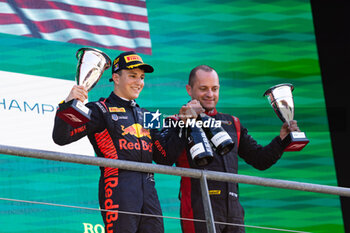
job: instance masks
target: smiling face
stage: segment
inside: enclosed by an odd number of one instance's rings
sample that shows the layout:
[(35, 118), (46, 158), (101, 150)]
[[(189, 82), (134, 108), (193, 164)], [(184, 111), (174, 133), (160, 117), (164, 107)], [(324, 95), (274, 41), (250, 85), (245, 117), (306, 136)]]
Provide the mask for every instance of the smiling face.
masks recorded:
[(133, 69), (124, 69), (119, 72), (115, 73), (114, 73), (112, 77), (115, 84), (114, 87), (114, 92), (117, 96), (130, 100), (132, 100), (137, 99), (144, 86), (144, 83), (145, 73), (142, 69), (136, 68)]
[(210, 111), (214, 109), (219, 99), (219, 79), (217, 74), (215, 70), (207, 71), (205, 71), (201, 69), (199, 69), (198, 71), (197, 69), (192, 85), (186, 85), (186, 88), (189, 95), (194, 99), (198, 100), (206, 111)]

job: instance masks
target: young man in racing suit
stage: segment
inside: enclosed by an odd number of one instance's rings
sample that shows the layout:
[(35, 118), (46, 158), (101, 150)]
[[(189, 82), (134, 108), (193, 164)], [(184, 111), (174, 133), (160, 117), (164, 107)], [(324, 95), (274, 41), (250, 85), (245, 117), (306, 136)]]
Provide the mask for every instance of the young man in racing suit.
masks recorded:
[[(73, 142), (87, 135), (98, 157), (149, 163), (153, 161), (162, 164), (174, 164), (184, 147), (185, 141), (178, 136), (177, 129), (170, 129), (166, 132), (144, 129), (143, 122), (144, 110), (139, 107), (135, 101), (144, 86), (145, 73), (153, 73), (153, 67), (144, 63), (139, 55), (133, 52), (126, 52), (120, 54), (114, 61), (112, 68), (112, 78), (109, 80), (114, 82), (114, 89), (108, 98), (85, 104), (92, 111), (91, 120), (78, 128), (74, 128), (65, 122), (56, 115), (53, 136), (55, 143), (63, 145)], [(99, 184), (99, 200), (106, 233), (119, 232), (128, 233), (145, 232), (160, 233), (164, 232), (163, 219), (159, 217), (144, 216), (118, 213), (117, 211), (122, 211), (162, 216), (162, 214), (154, 182), (153, 174), (106, 167), (100, 167), (101, 173)], [(83, 86), (74, 86), (65, 102), (77, 99), (83, 102), (87, 99), (87, 92)]]
[[(208, 66), (202, 65), (193, 69), (190, 74), (189, 83), (186, 87), (188, 93), (192, 99), (185, 107), (180, 110), (180, 119), (185, 120), (188, 118), (195, 118), (196, 114), (191, 115), (189, 110), (198, 114), (203, 111), (208, 115), (221, 122), (223, 127), (229, 134), (235, 144), (235, 148), (225, 155), (221, 156), (214, 151), (214, 160), (208, 165), (200, 168), (195, 165), (190, 155), (189, 148), (185, 149), (177, 162), (177, 166), (232, 173), (237, 174), (238, 168), (238, 155), (246, 161), (247, 163), (260, 170), (264, 170), (270, 167), (280, 159), (284, 149), (287, 145), (286, 140), (282, 140), (292, 131), (299, 131), (296, 121), (291, 121), (289, 127), (287, 123), (282, 124), (279, 136), (275, 137), (269, 144), (264, 147), (260, 145), (248, 134), (248, 130), (241, 125), (238, 118), (230, 115), (217, 112), (216, 107), (219, 97), (219, 79), (215, 70)], [(238, 184), (214, 181), (208, 180), (208, 186), (214, 218), (215, 221), (237, 224), (234, 226), (216, 224), (216, 233), (244, 233), (244, 211), (238, 199)], [(181, 208), (180, 212), (182, 218), (195, 219), (205, 219), (199, 180), (182, 176), (180, 191)], [(207, 233), (206, 224), (202, 222), (183, 220), (181, 223), (183, 233)]]

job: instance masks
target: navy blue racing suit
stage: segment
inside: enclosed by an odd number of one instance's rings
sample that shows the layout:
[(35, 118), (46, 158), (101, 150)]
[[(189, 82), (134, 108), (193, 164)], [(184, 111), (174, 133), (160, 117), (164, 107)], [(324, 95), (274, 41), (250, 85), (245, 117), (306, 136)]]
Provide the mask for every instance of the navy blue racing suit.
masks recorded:
[[(185, 143), (185, 139), (179, 136), (178, 129), (172, 128), (161, 132), (155, 129), (151, 130), (143, 128), (143, 118), (145, 110), (140, 108), (135, 101), (126, 101), (117, 96), (112, 92), (110, 96), (97, 102), (91, 102), (86, 105), (92, 112), (90, 121), (84, 125), (77, 128), (74, 128), (62, 120), (56, 115), (53, 136), (55, 143), (63, 145), (73, 142), (87, 135), (98, 157), (149, 163), (153, 160), (157, 163), (168, 165), (175, 163), (184, 148)], [(153, 174), (124, 170), (116, 168), (100, 167), (101, 174), (99, 184), (99, 196), (100, 208), (107, 211), (101, 211), (102, 217), (105, 224), (105, 233), (119, 232), (129, 233), (144, 232), (160, 233), (164, 232), (163, 219), (159, 217), (153, 217), (127, 214), (115, 212), (116, 210), (130, 212), (157, 215), (161, 216), (162, 214), (155, 186)]]
[[(192, 160), (189, 152), (189, 148), (185, 149), (177, 162), (177, 166), (184, 167), (232, 173), (237, 175), (238, 169), (238, 155), (255, 168), (262, 170), (269, 168), (280, 159), (284, 149), (287, 145), (286, 142), (281, 140), (279, 136), (274, 138), (271, 143), (263, 147), (256, 142), (248, 133), (247, 129), (241, 125), (238, 118), (226, 114), (218, 113), (215, 108), (212, 112), (206, 113), (217, 120), (220, 120), (224, 129), (228, 132), (235, 144), (234, 149), (224, 156), (220, 156), (214, 150), (214, 159), (209, 165), (202, 167), (197, 167)], [(232, 223), (236, 225), (232, 226), (216, 224), (216, 233), (241, 233), (245, 232), (243, 225), (244, 223), (244, 211), (239, 201), (238, 192), (238, 184), (208, 180), (208, 188), (214, 217), (214, 221)], [(197, 219), (205, 219), (199, 179), (183, 177), (181, 179), (180, 195), (181, 205), (180, 214), (182, 218)], [(206, 224), (202, 222), (181, 220), (182, 231), (185, 233), (207, 233)]]

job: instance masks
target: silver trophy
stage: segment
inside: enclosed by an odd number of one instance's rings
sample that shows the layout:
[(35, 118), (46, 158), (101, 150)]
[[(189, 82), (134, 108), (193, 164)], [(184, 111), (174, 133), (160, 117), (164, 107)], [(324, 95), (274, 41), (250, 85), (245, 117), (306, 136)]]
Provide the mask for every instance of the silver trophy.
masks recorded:
[(89, 91), (95, 86), (100, 79), (104, 71), (111, 66), (111, 62), (110, 58), (106, 54), (99, 50), (92, 48), (81, 48), (76, 52), (76, 56), (78, 60), (77, 70), (76, 74), (76, 78), (77, 84), (85, 87)]
[[(264, 96), (267, 96), (268, 100), (278, 117), (284, 122), (289, 123), (294, 117), (294, 102), (292, 92), (294, 89), (293, 85), (289, 83), (276, 85), (268, 89), (264, 94)], [(304, 148), (309, 141), (306, 137), (304, 132), (295, 132), (290, 133), (285, 140), (289, 140), (289, 144), (284, 151), (299, 151)]]
[[(99, 50), (92, 48), (81, 48), (76, 52), (76, 56), (78, 60), (76, 76), (76, 80), (77, 84), (85, 87), (87, 91), (90, 91), (97, 83), (100, 79), (104, 71), (111, 66), (111, 60), (106, 54)], [(72, 100), (66, 103), (61, 104), (57, 114), (63, 120), (74, 127), (78, 127), (84, 124), (90, 120), (91, 110), (84, 105), (85, 104), (78, 100)]]

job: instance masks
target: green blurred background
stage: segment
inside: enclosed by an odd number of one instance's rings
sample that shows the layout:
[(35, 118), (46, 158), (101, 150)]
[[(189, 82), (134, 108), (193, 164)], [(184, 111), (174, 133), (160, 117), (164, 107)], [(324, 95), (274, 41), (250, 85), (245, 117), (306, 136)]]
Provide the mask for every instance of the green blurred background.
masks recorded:
[[(310, 142), (301, 152), (286, 152), (280, 161), (267, 171), (258, 171), (240, 160), (239, 174), (329, 185), (337, 185), (317, 53), (310, 2), (302, 0), (245, 0), (229, 1), (225, 0), (169, 1), (153, 0), (147, 2), (148, 15), (152, 45), (152, 55), (142, 55), (144, 61), (154, 66), (155, 72), (146, 76), (145, 87), (138, 100), (140, 106), (151, 109), (159, 109), (163, 113), (175, 113), (189, 99), (185, 90), (189, 72), (195, 65), (206, 64), (215, 68), (220, 76), (221, 87), (218, 110), (239, 117), (243, 125), (249, 129), (250, 133), (260, 144), (265, 145), (279, 133), (281, 123), (263, 95), (266, 89), (281, 82), (294, 84), (295, 117), (302, 131), (306, 132)], [(98, 208), (97, 192), (99, 172), (98, 167), (0, 155), (0, 197), (87, 207)], [(344, 232), (339, 198), (336, 196), (240, 184), (240, 198), (246, 214), (245, 220), (247, 225), (315, 232)], [(74, 80), (76, 63), (75, 52), (82, 46), (71, 44), (0, 34), (0, 70), (64, 79)], [(102, 232), (98, 225), (103, 223), (98, 211), (67, 208), (0, 200), (0, 232), (84, 232), (84, 223), (92, 224), (97, 232)], [(156, 174), (156, 184), (164, 216), (179, 217), (178, 193), (180, 177)], [(90, 93), (89, 100), (96, 100), (101, 96), (107, 97), (114, 87), (108, 81), (110, 69)], [(179, 220), (165, 218), (165, 232), (173, 233), (181, 231)], [(246, 233), (271, 231), (247, 226)], [(113, 58), (121, 51), (101, 49)]]

